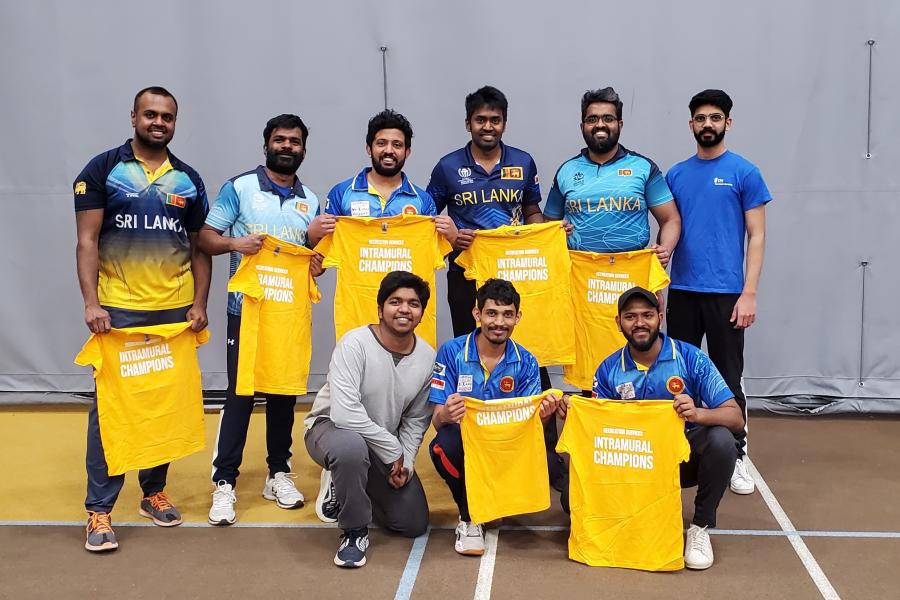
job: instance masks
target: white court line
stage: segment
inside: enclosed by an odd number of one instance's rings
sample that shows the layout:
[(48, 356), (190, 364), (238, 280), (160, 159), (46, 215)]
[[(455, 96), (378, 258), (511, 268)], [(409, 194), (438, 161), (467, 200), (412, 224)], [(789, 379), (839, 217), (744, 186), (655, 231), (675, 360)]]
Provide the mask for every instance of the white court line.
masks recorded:
[(817, 562), (801, 537), (797, 533), (796, 529), (755, 466), (748, 456), (744, 456), (744, 461), (747, 465), (759, 491), (770, 511), (782, 529), (789, 534), (787, 538), (825, 600), (840, 600), (840, 597)]
[(408, 600), (411, 596), (421, 564), (430, 533), (430, 526), (425, 533), (415, 539), (412, 545), (408, 559), (400, 580), (394, 600)]
[(497, 529), (492, 529), (485, 532), (485, 551), (481, 558), (474, 596), (474, 600), (490, 600), (492, 584), (496, 555), (499, 532)]

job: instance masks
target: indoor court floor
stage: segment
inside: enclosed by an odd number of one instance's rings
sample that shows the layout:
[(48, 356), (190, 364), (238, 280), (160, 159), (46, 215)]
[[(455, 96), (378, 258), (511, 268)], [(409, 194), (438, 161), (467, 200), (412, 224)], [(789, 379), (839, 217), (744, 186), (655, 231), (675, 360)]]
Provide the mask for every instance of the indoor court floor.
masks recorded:
[[(298, 486), (308, 499), (305, 508), (283, 511), (260, 496), (265, 477), (264, 416), (258, 407), (253, 416), (242, 473), (238, 482), (237, 525), (224, 528), (208, 526), (206, 517), (211, 499), (210, 462), (219, 414), (206, 413), (207, 449), (172, 464), (167, 492), (182, 512), (186, 523), (170, 530), (156, 527), (138, 515), (139, 491), (134, 474), (130, 474), (112, 517), (121, 548), (100, 556), (84, 551), (84, 461), (86, 406), (69, 405), (48, 407), (8, 406), (0, 409), (0, 448), (4, 473), (0, 481), (0, 598), (293, 598), (370, 600), (400, 598), (451, 600), (497, 598), (788, 598), (795, 600), (822, 598), (900, 598), (900, 417), (781, 417), (752, 413), (750, 449), (758, 491), (747, 497), (725, 492), (713, 538), (716, 563), (703, 572), (650, 573), (621, 569), (589, 567), (567, 560), (567, 522), (554, 491), (553, 507), (544, 513), (509, 519), (487, 533), (488, 552), (481, 558), (458, 556), (452, 548), (456, 514), (449, 493), (433, 469), (424, 445), (416, 466), (428, 493), (433, 527), (414, 541), (371, 529), (367, 566), (356, 570), (341, 570), (331, 564), (340, 536), (336, 527), (318, 522), (313, 509), (320, 469), (310, 460), (302, 443), (302, 414), (298, 412), (295, 426), (294, 463)], [(690, 523), (693, 490), (684, 491), (685, 523)]]

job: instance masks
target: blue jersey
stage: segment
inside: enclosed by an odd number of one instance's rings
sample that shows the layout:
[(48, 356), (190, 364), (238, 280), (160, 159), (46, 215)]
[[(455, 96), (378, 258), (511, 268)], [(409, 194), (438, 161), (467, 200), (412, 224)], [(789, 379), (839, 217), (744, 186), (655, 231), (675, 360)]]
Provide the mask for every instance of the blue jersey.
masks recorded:
[(595, 373), (592, 390), (593, 398), (620, 400), (660, 400), (673, 399), (678, 394), (688, 394), (697, 407), (716, 408), (734, 396), (710, 358), (695, 346), (660, 333), (661, 349), (654, 364), (647, 369), (640, 369), (632, 358), (627, 345), (613, 353), (602, 362)]
[[(253, 170), (237, 176), (224, 183), (215, 202), (206, 219), (206, 224), (219, 231), (228, 233), (232, 238), (261, 233), (300, 245), (307, 245), (307, 230), (312, 219), (320, 213), (319, 203), (315, 194), (297, 179), (293, 187), (282, 194), (282, 188), (273, 184), (262, 165)], [(242, 293), (230, 292), (228, 298), (227, 313), (234, 315), (241, 315)], [(234, 275), (242, 257), (241, 253), (231, 252), (229, 277)]]
[(661, 172), (652, 161), (619, 145), (618, 153), (608, 162), (602, 165), (590, 160), (586, 148), (577, 156), (565, 162), (558, 170), (546, 203), (544, 214), (551, 219), (565, 219), (574, 226), (574, 231), (567, 237), (569, 249), (605, 253), (631, 251), (645, 248), (649, 244), (650, 231), (647, 209), (672, 201), (672, 195)]
[(448, 214), (459, 229), (492, 229), (505, 225), (524, 225), (522, 210), (523, 205), (538, 205), (541, 200), (539, 181), (536, 166), (531, 156), (522, 150), (502, 144), (500, 161), (489, 174), (474, 160), (470, 150), (471, 143), (443, 157), (434, 168), (427, 189), (434, 199), (438, 214), (447, 208)]
[(385, 200), (374, 191), (370, 191), (367, 178), (367, 174), (372, 168), (367, 166), (357, 176), (337, 184), (328, 193), (325, 212), (337, 216), (370, 217), (386, 217), (404, 214), (411, 215), (437, 215), (434, 201), (429, 193), (410, 182), (405, 174), (401, 173), (401, 185)]
[(535, 357), (523, 347), (510, 339), (506, 343), (505, 354), (489, 375), (484, 368), (478, 352), (475, 338), (482, 331), (478, 327), (473, 333), (458, 337), (443, 344), (438, 351), (431, 381), (430, 402), (437, 404), (444, 404), (450, 395), (457, 392), (465, 396), (485, 400), (512, 398), (535, 395), (541, 392), (539, 368)]
[(682, 221), (681, 238), (671, 261), (671, 288), (689, 291), (738, 294), (742, 292), (744, 280), (745, 211), (770, 202), (771, 196), (758, 168), (738, 154), (728, 151), (713, 160), (703, 160), (694, 156), (672, 167), (665, 178), (675, 197)]

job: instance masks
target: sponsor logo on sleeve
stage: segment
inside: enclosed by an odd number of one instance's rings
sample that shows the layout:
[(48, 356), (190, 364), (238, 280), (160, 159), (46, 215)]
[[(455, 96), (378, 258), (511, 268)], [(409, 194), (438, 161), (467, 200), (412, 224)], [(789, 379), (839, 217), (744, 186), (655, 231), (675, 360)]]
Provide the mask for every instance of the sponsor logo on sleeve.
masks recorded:
[(666, 388), (671, 394), (676, 395), (683, 393), (685, 389), (685, 385), (684, 381), (681, 377), (677, 376), (672, 376), (667, 379)]
[(445, 388), (445, 382), (441, 379), (434, 377), (431, 380), (431, 389), (444, 390)]
[(499, 387), (502, 392), (507, 393), (512, 392), (515, 386), (513, 377), (509, 376), (504, 376), (500, 381)]
[(445, 373), (446, 369), (446, 365), (443, 364), (438, 362), (435, 362), (433, 369), (433, 373), (436, 375), (443, 376)]
[(503, 167), (501, 170), (501, 180), (515, 180), (524, 181), (524, 171), (522, 167), (514, 166), (507, 167)]
[(473, 388), (473, 376), (470, 374), (461, 374), (458, 379), (457, 386), (457, 391), (461, 393), (468, 393), (472, 392)]
[(86, 195), (86, 182), (80, 181), (75, 184), (74, 189), (74, 195)]

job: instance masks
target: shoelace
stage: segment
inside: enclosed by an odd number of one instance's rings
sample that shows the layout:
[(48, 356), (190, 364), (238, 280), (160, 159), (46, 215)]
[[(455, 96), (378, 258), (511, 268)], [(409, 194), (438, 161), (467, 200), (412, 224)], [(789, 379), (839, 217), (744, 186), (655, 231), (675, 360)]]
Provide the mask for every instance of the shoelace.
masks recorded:
[(159, 492), (146, 498), (154, 509), (162, 511), (174, 508), (174, 505), (169, 500), (164, 492)]
[(737, 463), (737, 468), (738, 476), (742, 478), (748, 480), (753, 479), (750, 477), (748, 468), (743, 460), (742, 460)]
[(280, 476), (276, 476), (272, 481), (272, 489), (278, 493), (297, 492), (296, 487), (292, 480), (292, 479), (296, 478), (296, 474), (292, 473), (286, 473)]
[(100, 534), (110, 533), (114, 532), (111, 527), (110, 515), (106, 513), (89, 512), (89, 518), (88, 529)]
[(696, 535), (693, 536), (691, 540), (691, 551), (697, 551), (706, 556), (706, 551), (709, 541), (709, 534), (705, 527), (696, 530)]
[(482, 537), (481, 525), (470, 522), (466, 523), (466, 530), (465, 535), (468, 537)]
[(213, 508), (225, 508), (236, 502), (236, 496), (233, 490), (226, 490), (224, 484), (218, 484), (216, 490), (212, 493), (213, 499)]

